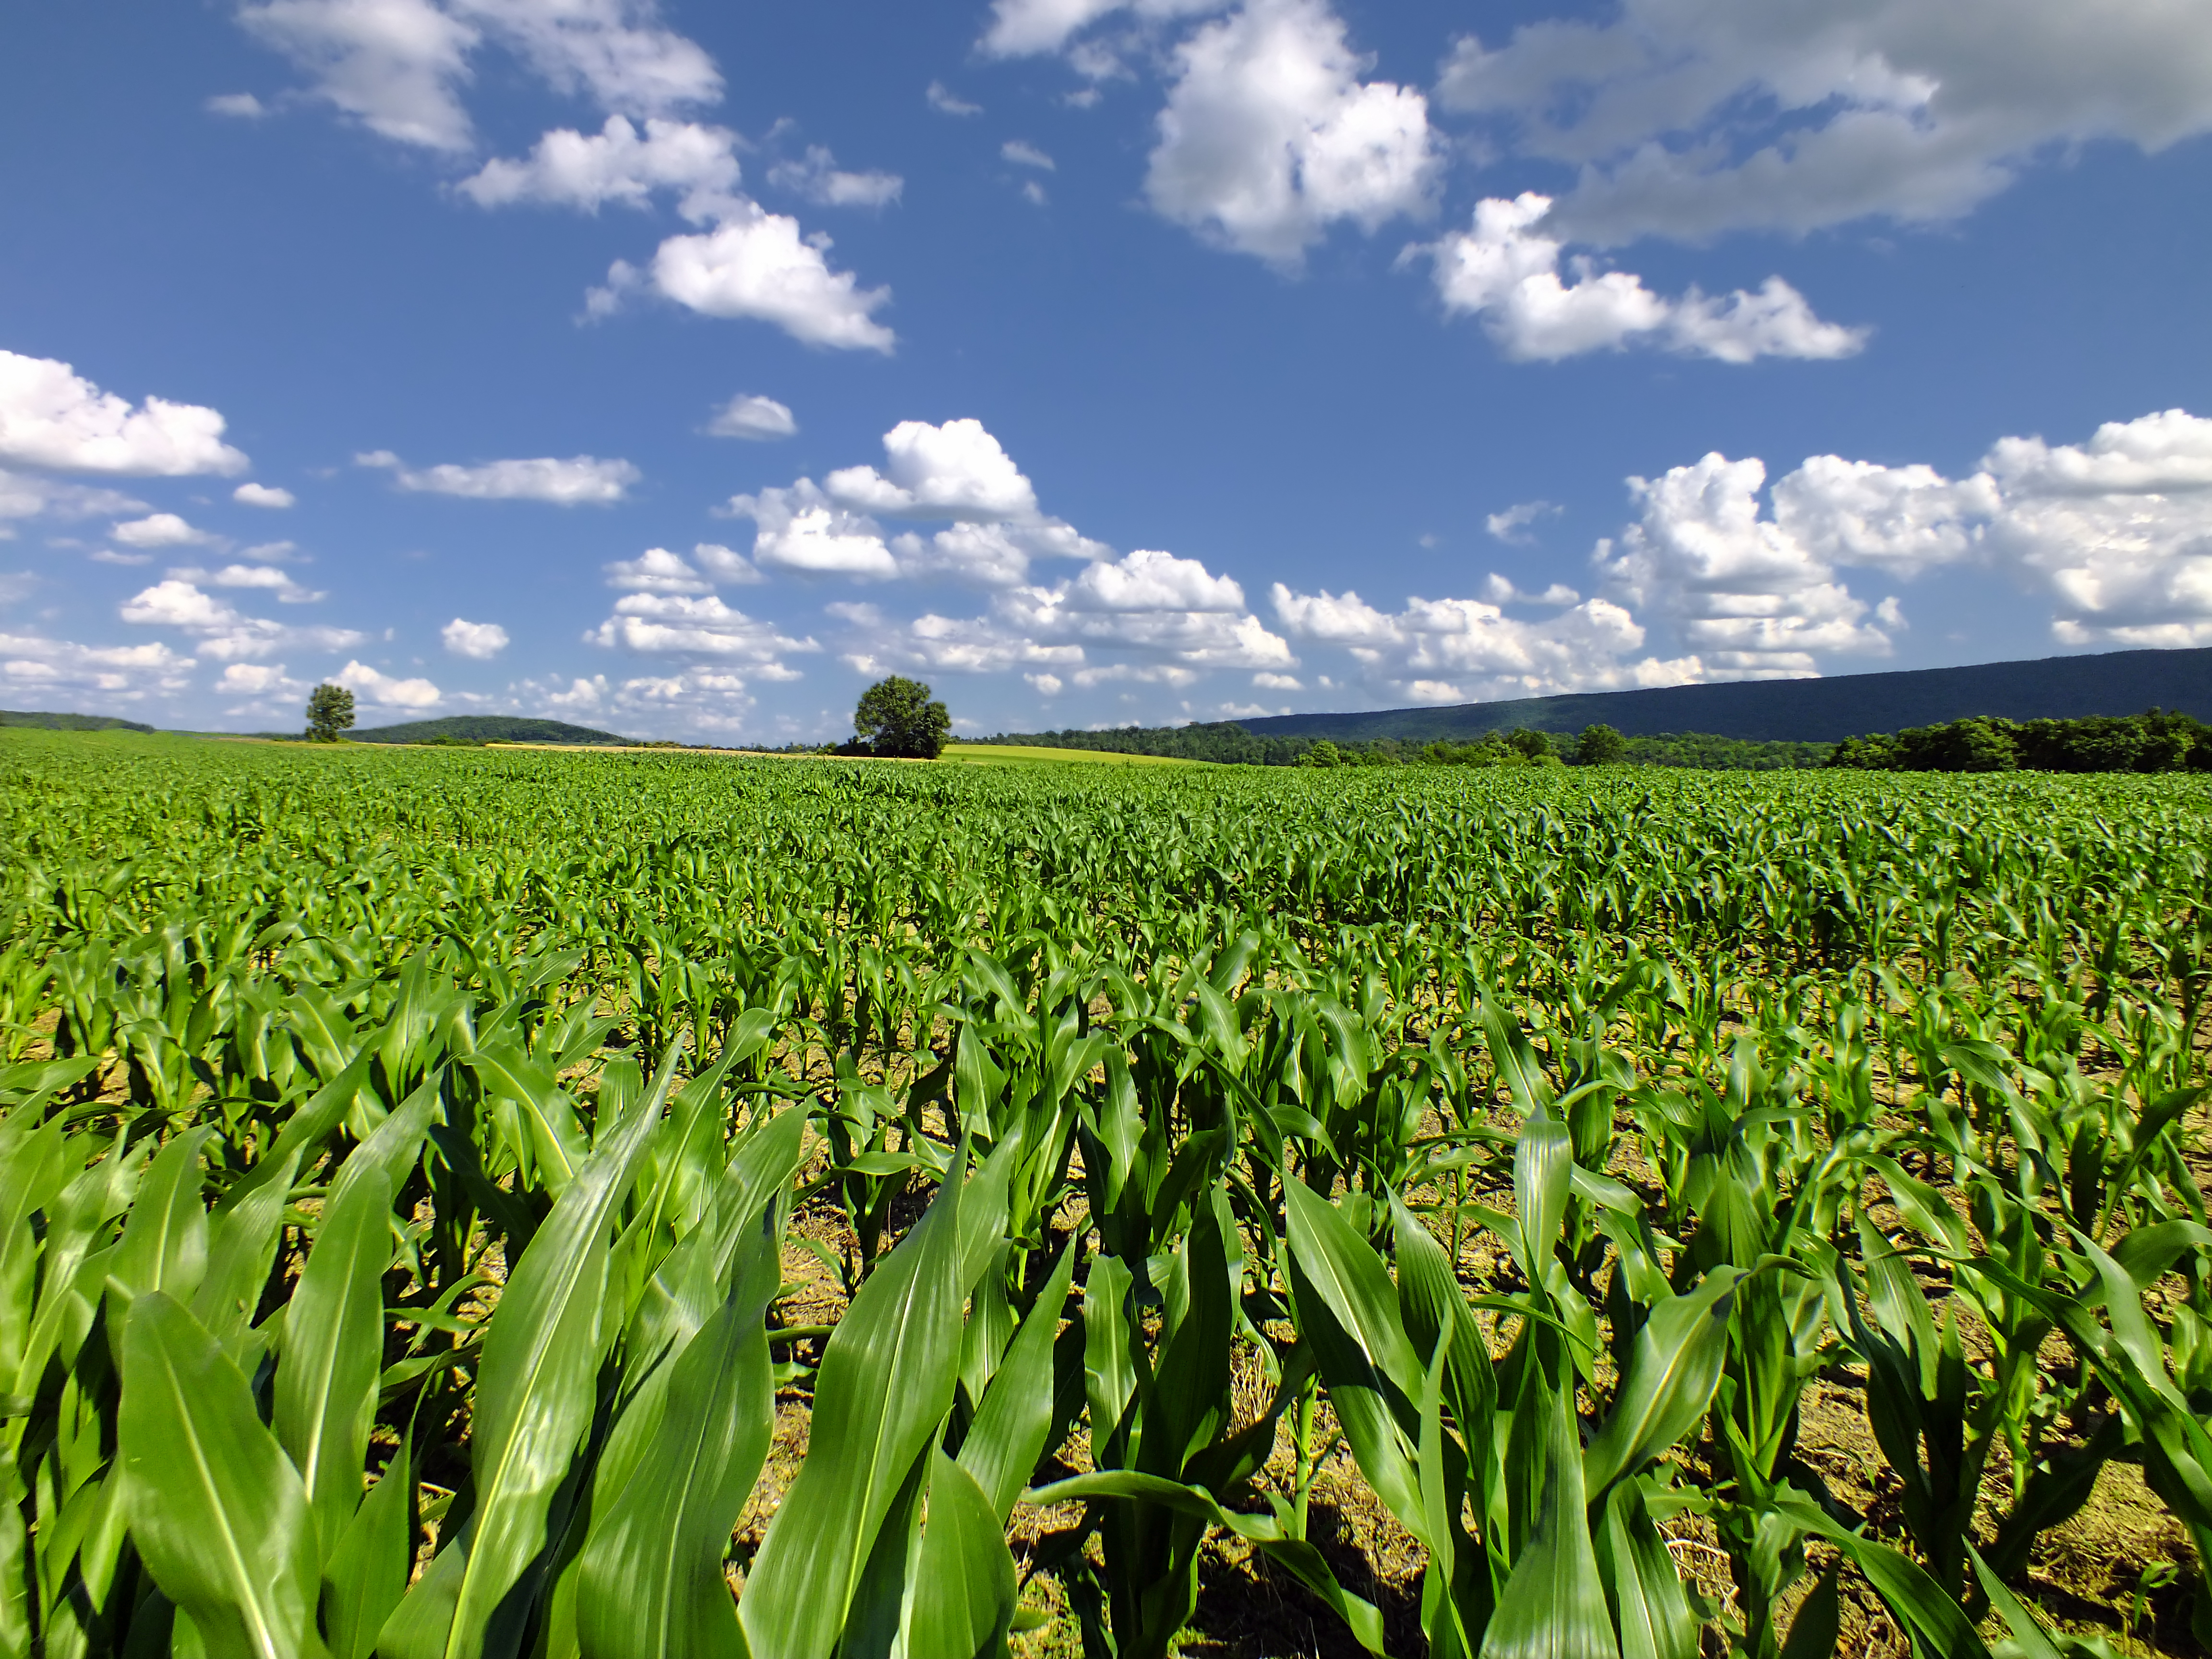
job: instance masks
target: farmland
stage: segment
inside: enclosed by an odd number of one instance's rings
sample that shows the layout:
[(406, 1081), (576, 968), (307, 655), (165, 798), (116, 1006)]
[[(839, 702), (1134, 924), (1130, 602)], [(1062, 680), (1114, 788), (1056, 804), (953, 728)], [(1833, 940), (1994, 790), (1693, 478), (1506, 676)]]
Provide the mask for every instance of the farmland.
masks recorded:
[[(0, 733), (0, 1655), (507, 1656), (1359, 1653), (1633, 1658), (2068, 1651), (2068, 1632), (2178, 1653), (2212, 1625), (2212, 1241), (2201, 1195), (2204, 1003), (2212, 982), (2212, 781), (2130, 776), (802, 763), (696, 756), (263, 747), (17, 731)], [(2126, 1513), (2122, 1566), (2079, 1571), (2084, 1519)]]

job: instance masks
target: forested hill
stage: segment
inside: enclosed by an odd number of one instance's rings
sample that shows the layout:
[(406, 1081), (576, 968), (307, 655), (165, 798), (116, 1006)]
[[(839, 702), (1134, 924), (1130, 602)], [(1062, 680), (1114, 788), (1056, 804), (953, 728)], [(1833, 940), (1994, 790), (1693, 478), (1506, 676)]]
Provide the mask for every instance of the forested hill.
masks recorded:
[(526, 743), (566, 744), (629, 744), (634, 740), (617, 734), (553, 720), (491, 715), (460, 715), (356, 730), (346, 734), (352, 741), (404, 744), (445, 741), (468, 743)]
[(125, 730), (144, 733), (154, 731), (150, 726), (112, 716), (66, 713), (0, 710), (0, 727), (23, 727), (70, 731)]
[(1517, 728), (1568, 733), (1600, 722), (1632, 737), (1693, 732), (1743, 739), (1827, 742), (1984, 715), (2018, 720), (2135, 714), (2154, 706), (2212, 722), (2212, 648), (2138, 651), (1790, 681), (1741, 682), (1351, 714), (1308, 714), (1244, 719), (1240, 725), (1255, 738), (1459, 740)]

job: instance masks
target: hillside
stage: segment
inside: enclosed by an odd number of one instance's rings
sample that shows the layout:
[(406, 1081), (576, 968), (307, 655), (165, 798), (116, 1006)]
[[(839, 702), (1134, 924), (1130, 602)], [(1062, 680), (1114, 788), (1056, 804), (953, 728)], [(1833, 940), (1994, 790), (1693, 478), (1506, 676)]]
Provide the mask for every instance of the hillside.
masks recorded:
[(629, 744), (635, 740), (611, 732), (553, 720), (491, 715), (459, 715), (356, 730), (346, 734), (351, 741), (376, 743), (420, 743), (445, 738), (467, 742), (525, 743), (568, 744)]
[(110, 716), (67, 713), (0, 710), (0, 728), (9, 726), (71, 731), (126, 730), (139, 732), (150, 732), (155, 729), (148, 725)]
[(2022, 720), (2139, 714), (2154, 706), (2212, 721), (2212, 648), (2137, 651), (1812, 679), (1694, 685), (1362, 713), (1309, 714), (1245, 719), (1239, 723), (1255, 737), (1425, 742), (1521, 728), (1565, 733), (1602, 722), (1631, 737), (1692, 732), (1747, 739), (1832, 742), (1848, 737), (1935, 725), (1979, 714)]

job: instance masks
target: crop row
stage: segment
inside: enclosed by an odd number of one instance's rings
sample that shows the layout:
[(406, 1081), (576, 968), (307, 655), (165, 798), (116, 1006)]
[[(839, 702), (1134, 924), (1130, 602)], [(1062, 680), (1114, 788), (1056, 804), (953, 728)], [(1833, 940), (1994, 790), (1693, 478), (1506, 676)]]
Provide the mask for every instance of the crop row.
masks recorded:
[[(2212, 1240), (2196, 1176), (2212, 793), (2193, 779), (1034, 774), (673, 758), (289, 752), (12, 735), (0, 752), (0, 1653), (417, 1656), (986, 1654), (1062, 1615), (1091, 1654), (1166, 1655), (1197, 1613), (1208, 1553), (1232, 1547), (1369, 1650), (1496, 1656), (1825, 1655), (1858, 1598), (1872, 1598), (1923, 1655), (2067, 1650), (2032, 1607), (2038, 1545), (2123, 1463), (2212, 1552)], [(1414, 1597), (1385, 1607), (1317, 1518), (1315, 1496), (1348, 1467), (1425, 1564)], [(1809, 1391), (1842, 1380), (1888, 1473), (1877, 1516), (1800, 1443)], [(781, 1468), (778, 1403), (804, 1413), (804, 1458)], [(1676, 1563), (1689, 1540), (1728, 1564), (1703, 1586)]]

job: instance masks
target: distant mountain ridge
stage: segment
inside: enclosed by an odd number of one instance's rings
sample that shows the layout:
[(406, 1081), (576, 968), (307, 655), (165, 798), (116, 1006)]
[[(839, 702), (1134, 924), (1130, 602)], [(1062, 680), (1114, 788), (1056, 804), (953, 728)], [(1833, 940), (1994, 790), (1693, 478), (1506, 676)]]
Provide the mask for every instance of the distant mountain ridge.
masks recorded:
[(2154, 706), (2212, 722), (2212, 647), (2135, 651), (1800, 680), (1735, 682), (1357, 713), (1316, 713), (1246, 718), (1237, 722), (1256, 737), (1458, 741), (1515, 727), (1564, 733), (1604, 723), (1631, 737), (1693, 732), (1743, 739), (1832, 742), (1986, 714), (2020, 720), (2140, 714)]
[(350, 731), (347, 735), (352, 741), (398, 744), (418, 743), (442, 738), (473, 742), (486, 742), (629, 745), (637, 741), (615, 733), (554, 720), (494, 715), (458, 715)]

